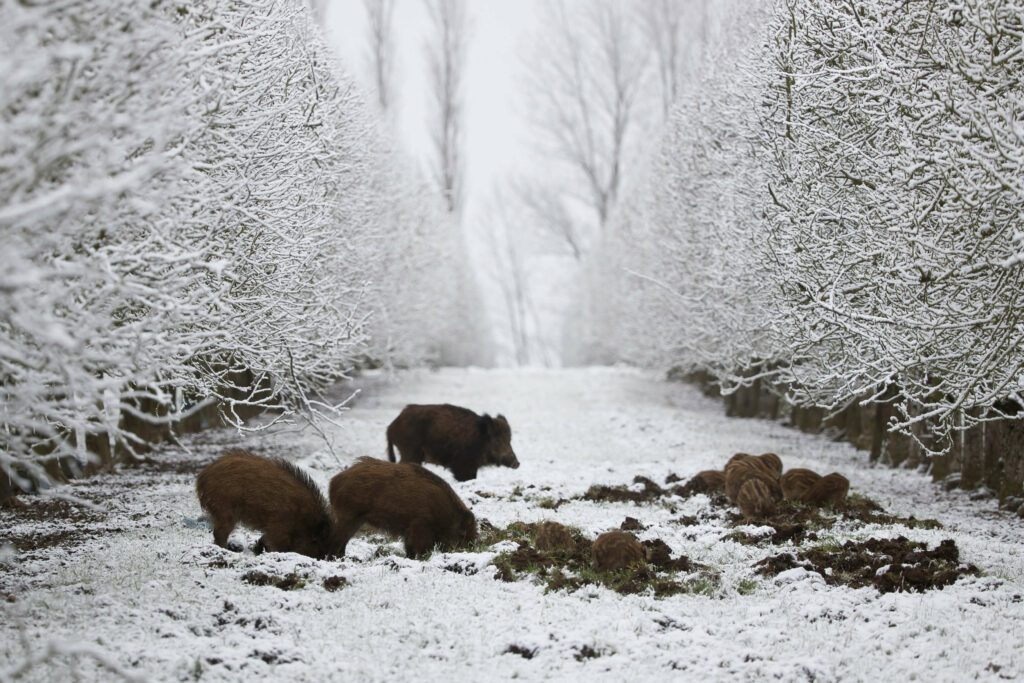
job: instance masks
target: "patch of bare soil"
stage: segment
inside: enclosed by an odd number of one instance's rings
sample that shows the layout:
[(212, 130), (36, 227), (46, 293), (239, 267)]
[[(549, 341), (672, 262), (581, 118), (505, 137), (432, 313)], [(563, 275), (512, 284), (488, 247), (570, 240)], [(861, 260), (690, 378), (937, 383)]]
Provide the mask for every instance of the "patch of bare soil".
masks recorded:
[(643, 566), (614, 571), (600, 571), (593, 567), (591, 557), (592, 541), (583, 536), (577, 529), (569, 528), (574, 542), (571, 548), (545, 551), (535, 548), (534, 543), (541, 524), (514, 523), (505, 529), (489, 528), (481, 542), (492, 544), (502, 540), (514, 540), (518, 544), (515, 550), (499, 554), (492, 562), (496, 569), (495, 578), (509, 582), (535, 576), (550, 590), (574, 591), (588, 585), (602, 585), (621, 594), (633, 594), (651, 591), (657, 597), (686, 593), (712, 594), (718, 584), (718, 574), (708, 567), (694, 563), (684, 556), (673, 558), (671, 548), (660, 539), (643, 541), (647, 554), (647, 563)]
[[(3, 516), (5, 529), (0, 530), (0, 546), (10, 544), (21, 554), (60, 546), (71, 547), (98, 536), (121, 531), (121, 529), (94, 530), (87, 527), (103, 520), (105, 514), (64, 500), (33, 496), (26, 500), (21, 500), (18, 506), (8, 508)], [(39, 523), (51, 524), (53, 528), (48, 530), (36, 529), (14, 533), (13, 528), (20, 526), (32, 526)]]
[(871, 586), (883, 593), (899, 591), (921, 592), (950, 585), (962, 576), (976, 576), (981, 573), (973, 564), (960, 564), (958, 548), (953, 540), (946, 539), (930, 551), (924, 543), (910, 541), (903, 536), (892, 539), (871, 539), (861, 542), (846, 541), (842, 546), (820, 546), (792, 553), (786, 553), (767, 558), (755, 565), (760, 574), (770, 576), (798, 567), (820, 573), (828, 584), (858, 587)]
[(288, 591), (302, 589), (306, 584), (306, 579), (292, 572), (283, 576), (279, 576), (265, 573), (257, 570), (252, 570), (242, 575), (242, 580), (247, 583), (257, 586), (272, 586), (282, 590)]
[[(753, 534), (743, 531), (733, 532), (723, 538), (749, 545), (768, 543), (775, 545), (790, 543), (797, 545), (818, 540), (818, 531), (832, 528), (839, 520), (863, 524), (901, 525), (911, 528), (935, 529), (942, 528), (941, 522), (931, 519), (919, 520), (913, 517), (900, 517), (886, 513), (882, 507), (870, 499), (859, 495), (851, 495), (843, 505), (833, 508), (817, 508), (790, 501), (778, 502), (776, 513), (770, 517), (756, 521), (759, 525), (771, 527), (773, 532), (766, 534)], [(734, 527), (750, 523), (735, 512), (730, 515)]]
[(641, 484), (644, 488), (640, 491), (635, 491), (625, 485), (593, 485), (583, 494), (582, 499), (597, 502), (623, 502), (646, 503), (653, 502), (671, 493), (648, 478), (642, 476), (638, 476), (633, 479), (633, 484)]

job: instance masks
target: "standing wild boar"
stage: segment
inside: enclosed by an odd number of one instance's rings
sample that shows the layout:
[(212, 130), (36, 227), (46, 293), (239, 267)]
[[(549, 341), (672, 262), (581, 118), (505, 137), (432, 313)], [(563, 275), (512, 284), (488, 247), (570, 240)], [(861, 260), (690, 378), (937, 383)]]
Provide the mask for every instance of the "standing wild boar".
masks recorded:
[(426, 462), (437, 464), (449, 469), (458, 482), (475, 479), (480, 466), (493, 465), (518, 468), (520, 464), (511, 446), (511, 429), (504, 416), (479, 415), (467, 409), (452, 405), (439, 405), (407, 405), (387, 429), (388, 454), (391, 463), (396, 461), (394, 447), (398, 448), (403, 462), (421, 463)]
[(801, 499), (809, 505), (822, 506), (838, 506), (846, 500), (849, 488), (849, 480), (840, 474), (834, 472), (823, 477), (809, 488)]
[(785, 472), (782, 476), (780, 480), (783, 496), (787, 500), (793, 500), (802, 501), (804, 496), (813, 485), (823, 478), (820, 475), (810, 469), (800, 468), (794, 468)]
[(208, 513), (212, 523), (215, 544), (227, 548), (228, 537), (236, 526), (241, 524), (264, 533), (255, 548), (256, 552), (266, 550), (274, 552), (295, 552), (315, 558), (323, 558), (329, 554), (332, 525), (329, 509), (321, 491), (308, 475), (293, 464), (283, 460), (264, 458), (243, 450), (231, 450), (200, 471), (195, 485), (201, 507)]
[(594, 567), (603, 571), (614, 571), (624, 569), (628, 567), (640, 567), (646, 565), (646, 550), (632, 534), (618, 530), (613, 530), (599, 535), (592, 544), (591, 556)]
[(403, 538), (407, 557), (420, 558), (437, 545), (447, 548), (464, 545), (477, 539), (477, 527), (474, 515), (443, 479), (416, 463), (391, 463), (364, 456), (330, 481), (330, 499), (335, 517), (335, 531), (332, 547), (340, 558), (344, 556), (347, 543), (360, 527), (367, 524)]

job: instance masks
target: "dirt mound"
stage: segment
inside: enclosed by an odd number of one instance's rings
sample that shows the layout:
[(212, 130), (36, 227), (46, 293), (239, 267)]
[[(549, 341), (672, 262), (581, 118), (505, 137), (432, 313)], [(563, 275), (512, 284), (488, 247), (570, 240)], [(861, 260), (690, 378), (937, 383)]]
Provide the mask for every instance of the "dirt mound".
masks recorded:
[(490, 528), (485, 541), (515, 540), (518, 544), (515, 550), (499, 554), (491, 563), (496, 567), (495, 579), (511, 582), (530, 577), (537, 577), (548, 590), (561, 590), (574, 591), (588, 585), (602, 585), (621, 594), (633, 594), (651, 591), (657, 598), (681, 593), (713, 594), (718, 582), (717, 574), (705, 566), (694, 563), (684, 556), (673, 558), (671, 548), (659, 538), (641, 542), (648, 554), (648, 566), (614, 571), (601, 571), (593, 568), (591, 556), (592, 541), (581, 534), (577, 529), (569, 528), (576, 545), (570, 550), (541, 551), (532, 544), (542, 524), (513, 523), (505, 529)]
[(640, 484), (644, 487), (642, 491), (635, 491), (625, 485), (593, 485), (583, 494), (582, 499), (597, 502), (626, 502), (643, 503), (656, 501), (670, 492), (660, 486), (645, 476), (638, 476), (633, 479), (633, 484)]
[[(768, 543), (775, 545), (790, 543), (797, 545), (818, 540), (818, 531), (832, 528), (839, 521), (855, 522), (859, 525), (870, 524), (892, 525), (897, 524), (912, 528), (936, 529), (943, 527), (938, 521), (930, 519), (918, 520), (912, 516), (904, 518), (886, 513), (882, 507), (870, 499), (859, 495), (850, 495), (844, 505), (831, 509), (818, 508), (791, 501), (778, 502), (776, 513), (758, 524), (774, 529), (770, 534), (753, 534), (743, 531), (737, 531), (723, 538), (749, 545)], [(734, 512), (731, 516), (733, 526), (746, 526), (749, 522)]]
[(861, 542), (848, 541), (841, 546), (821, 546), (793, 553), (786, 553), (767, 558), (755, 565), (760, 574), (770, 576), (798, 567), (820, 573), (828, 584), (857, 587), (872, 586), (883, 593), (898, 591), (922, 591), (943, 587), (953, 583), (961, 576), (977, 576), (981, 572), (973, 565), (959, 563), (959, 550), (953, 540), (943, 540), (934, 550), (927, 550), (924, 543), (910, 541), (902, 536), (893, 539), (871, 539)]

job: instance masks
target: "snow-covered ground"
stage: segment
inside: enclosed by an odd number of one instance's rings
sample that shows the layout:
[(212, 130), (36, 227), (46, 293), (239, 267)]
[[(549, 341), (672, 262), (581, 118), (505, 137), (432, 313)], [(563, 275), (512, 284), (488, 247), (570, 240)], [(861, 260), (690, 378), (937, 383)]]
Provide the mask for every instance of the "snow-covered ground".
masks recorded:
[[(24, 550), (0, 565), (0, 641), (0, 679), (22, 672), (21, 680), (110, 680), (113, 674), (98, 658), (140, 680), (557, 680), (756, 680), (927, 680), (1017, 679), (1024, 675), (1024, 567), (1021, 519), (998, 511), (995, 502), (940, 491), (920, 473), (869, 467), (865, 453), (766, 421), (726, 419), (720, 406), (686, 385), (663, 382), (648, 374), (622, 368), (549, 371), (424, 370), (370, 383), (340, 427), (330, 429), (333, 453), (313, 433), (281, 428), (242, 437), (231, 431), (206, 432), (152, 455), (159, 464), (76, 482), (61, 491), (94, 502), (97, 511), (50, 500), (27, 512), (0, 511), (0, 538), (39, 538), (40, 548)], [(496, 525), (553, 518), (595, 536), (631, 516), (650, 526), (639, 538), (662, 538), (677, 553), (720, 570), (722, 580), (714, 595), (623, 596), (603, 588), (547, 593), (529, 580), (507, 583), (493, 579), (492, 552), (435, 554), (425, 563), (405, 559), (400, 544), (369, 533), (354, 538), (343, 561), (317, 561), (291, 554), (235, 554), (215, 548), (194, 495), (194, 470), (227, 446), (246, 445), (267, 454), (286, 456), (312, 469), (321, 483), (361, 454), (385, 457), (384, 429), (404, 404), (413, 402), (450, 402), (509, 417), (521, 469), (484, 469), (477, 480), (453, 485), (478, 515)], [(939, 519), (946, 528), (933, 530), (878, 526), (833, 532), (839, 539), (902, 535), (934, 545), (947, 537), (957, 541), (963, 561), (977, 565), (984, 575), (926, 593), (889, 593), (824, 585), (818, 575), (795, 572), (771, 579), (755, 575), (753, 564), (781, 548), (743, 545), (721, 538), (733, 530), (719, 520), (686, 527), (671, 520), (707, 508), (704, 495), (678, 501), (674, 513), (665, 505), (609, 504), (575, 500), (550, 510), (550, 500), (580, 495), (592, 484), (623, 484), (641, 474), (661, 483), (670, 472), (683, 477), (722, 464), (733, 452), (778, 452), (786, 465), (847, 473), (855, 489), (897, 514)], [(250, 584), (241, 577), (252, 570), (279, 577), (294, 573), (304, 582), (294, 591)], [(322, 581), (340, 575), (349, 583), (331, 592)]]

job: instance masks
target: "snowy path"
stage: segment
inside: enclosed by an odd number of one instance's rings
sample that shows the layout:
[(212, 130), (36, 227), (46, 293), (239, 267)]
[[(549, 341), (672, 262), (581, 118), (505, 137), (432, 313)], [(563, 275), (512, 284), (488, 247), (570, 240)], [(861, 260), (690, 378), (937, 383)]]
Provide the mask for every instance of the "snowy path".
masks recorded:
[[(484, 469), (477, 480), (454, 486), (478, 515), (497, 525), (553, 518), (593, 535), (619, 525), (628, 514), (651, 526), (638, 536), (663, 538), (676, 552), (720, 569), (723, 581), (715, 596), (621, 596), (602, 588), (549, 593), (528, 581), (495, 581), (489, 553), (435, 554), (425, 563), (404, 559), (399, 546), (365, 534), (354, 539), (343, 562), (317, 562), (293, 554), (241, 555), (219, 551), (199, 519), (192, 462), (207, 461), (240, 438), (228, 431), (202, 434), (188, 442), (189, 453), (176, 446), (154, 456), (169, 464), (75, 483), (68, 491), (102, 505), (104, 513), (77, 511), (73, 521), (47, 522), (0, 510), (0, 538), (62, 533), (65, 543), (26, 551), (0, 571), (0, 621), (0, 678), (54, 638), (90, 643), (142, 680), (334, 680), (338, 681), (531, 680), (736, 680), (920, 680), (1013, 679), (1024, 676), (1024, 565), (1021, 520), (997, 511), (994, 501), (972, 502), (963, 494), (938, 492), (918, 473), (868, 468), (863, 452), (764, 421), (726, 419), (720, 406), (688, 387), (627, 370), (457, 371), (411, 373), (370, 387), (339, 429), (332, 429), (338, 460), (312, 434), (281, 430), (248, 436), (247, 444), (266, 453), (291, 457), (316, 471), (322, 483), (355, 456), (384, 456), (384, 428), (406, 402), (451, 402), (509, 417), (521, 469)], [(787, 583), (754, 575), (753, 563), (780, 550), (720, 540), (730, 530), (714, 525), (681, 526), (670, 521), (707, 505), (702, 495), (681, 502), (675, 514), (665, 506), (572, 501), (552, 511), (543, 501), (582, 494), (592, 483), (620, 484), (642, 474), (662, 483), (671, 471), (685, 477), (701, 469), (721, 466), (734, 451), (762, 452), (777, 451), (787, 465), (846, 472), (855, 488), (896, 513), (938, 518), (946, 529), (873, 528), (856, 531), (860, 537), (902, 535), (934, 544), (945, 537), (957, 540), (963, 560), (980, 566), (985, 576), (921, 595), (828, 586), (811, 578)], [(84, 680), (110, 680), (110, 674), (87, 659), (62, 655), (25, 673), (24, 680), (65, 680), (78, 668)], [(280, 576), (294, 571), (307, 581), (296, 591), (248, 584), (241, 577), (252, 569)], [(351, 584), (332, 593), (323, 587), (322, 578), (344, 576)], [(506, 652), (511, 645), (534, 653), (532, 659)]]

